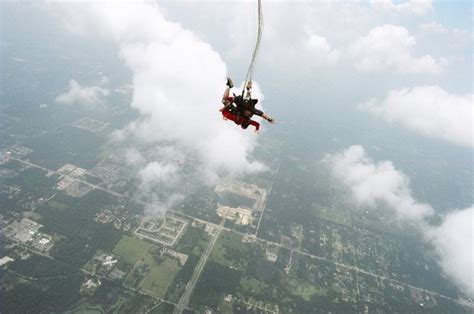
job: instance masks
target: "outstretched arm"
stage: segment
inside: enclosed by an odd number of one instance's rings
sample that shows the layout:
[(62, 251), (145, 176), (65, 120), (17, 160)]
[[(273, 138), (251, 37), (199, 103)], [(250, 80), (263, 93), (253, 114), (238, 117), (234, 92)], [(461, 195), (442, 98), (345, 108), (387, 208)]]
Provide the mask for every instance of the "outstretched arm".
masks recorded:
[(262, 118), (263, 118), (269, 122), (270, 123), (274, 124), (275, 122), (275, 120), (266, 114), (262, 114)]
[(256, 109), (254, 110), (254, 114), (259, 116), (271, 123), (275, 123), (274, 119), (270, 117), (270, 116), (266, 114), (263, 111)]

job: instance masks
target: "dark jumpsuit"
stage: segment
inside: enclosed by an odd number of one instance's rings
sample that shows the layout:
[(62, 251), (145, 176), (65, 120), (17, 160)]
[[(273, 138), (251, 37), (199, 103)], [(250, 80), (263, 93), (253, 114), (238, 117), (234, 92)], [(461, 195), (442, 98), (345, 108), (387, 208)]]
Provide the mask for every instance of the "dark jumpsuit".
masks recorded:
[[(225, 100), (231, 101), (235, 106), (232, 105), (227, 109), (222, 112), (223, 116), (228, 119), (233, 121), (244, 129), (246, 129), (249, 125), (253, 125), (258, 132), (260, 125), (257, 121), (251, 120), (251, 118), (254, 114), (260, 116), (264, 115), (262, 111), (255, 108), (255, 104), (259, 101), (256, 99), (243, 99), (241, 95), (233, 97), (229, 97)], [(248, 116), (245, 115), (244, 111), (249, 111), (252, 113)]]

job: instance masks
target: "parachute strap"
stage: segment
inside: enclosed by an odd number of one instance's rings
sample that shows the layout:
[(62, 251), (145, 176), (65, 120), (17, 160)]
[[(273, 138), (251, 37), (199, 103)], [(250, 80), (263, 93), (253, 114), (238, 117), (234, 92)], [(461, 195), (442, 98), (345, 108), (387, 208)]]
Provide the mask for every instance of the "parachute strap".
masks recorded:
[[(245, 79), (244, 87), (242, 91), (242, 97), (244, 94), (246, 88), (248, 92), (246, 97), (250, 97), (250, 93), (252, 77), (254, 68), (254, 66), (258, 53), (261, 41), (262, 34), (263, 30), (263, 18), (262, 1), (258, 0), (258, 27), (257, 36), (254, 49), (251, 60)], [(248, 84), (250, 84), (250, 88), (247, 89)]]

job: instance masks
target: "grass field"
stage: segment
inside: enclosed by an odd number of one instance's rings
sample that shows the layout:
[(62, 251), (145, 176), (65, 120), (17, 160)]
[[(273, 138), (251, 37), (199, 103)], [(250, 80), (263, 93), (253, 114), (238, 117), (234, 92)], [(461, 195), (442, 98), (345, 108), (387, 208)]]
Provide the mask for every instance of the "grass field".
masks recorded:
[(69, 206), (60, 202), (56, 201), (53, 199), (49, 201), (48, 204), (51, 208), (58, 210), (63, 210), (69, 207)]
[(181, 268), (178, 264), (177, 260), (172, 258), (166, 257), (164, 261), (157, 265), (156, 263), (151, 255), (147, 255), (146, 262), (150, 270), (146, 275), (139, 287), (143, 289), (153, 293), (156, 297), (163, 298), (165, 295), (169, 286), (173, 281), (176, 275)]
[(314, 295), (324, 296), (327, 294), (327, 290), (316, 286), (305, 281), (294, 278), (287, 278), (287, 284), (288, 290), (294, 295), (299, 296), (305, 300), (309, 302)]
[(210, 256), (210, 260), (220, 264), (226, 266), (239, 270), (244, 271), (247, 265), (247, 261), (246, 258), (249, 248), (248, 244), (242, 242), (242, 237), (238, 235), (226, 231), (222, 232), (213, 249)]
[(144, 257), (148, 251), (152, 246), (152, 244), (134, 237), (124, 236), (122, 238), (113, 249), (113, 253), (118, 255), (122, 257), (126, 262), (133, 265), (142, 257)]
[(315, 207), (312, 212), (317, 216), (324, 219), (331, 221), (338, 224), (343, 225), (350, 227), (352, 227), (352, 221), (349, 213), (347, 212), (333, 210), (327, 209), (323, 209), (319, 207)]
[(231, 302), (229, 302), (224, 299), (223, 299), (221, 304), (220, 309), (222, 313), (233, 313), (233, 301)]
[(84, 304), (66, 313), (75, 314), (100, 314), (105, 313), (100, 306), (84, 305)]
[(240, 283), (240, 289), (245, 293), (252, 295), (260, 295), (264, 293), (265, 289), (269, 286), (265, 283), (252, 277), (248, 277), (246, 276), (244, 277), (243, 277)]

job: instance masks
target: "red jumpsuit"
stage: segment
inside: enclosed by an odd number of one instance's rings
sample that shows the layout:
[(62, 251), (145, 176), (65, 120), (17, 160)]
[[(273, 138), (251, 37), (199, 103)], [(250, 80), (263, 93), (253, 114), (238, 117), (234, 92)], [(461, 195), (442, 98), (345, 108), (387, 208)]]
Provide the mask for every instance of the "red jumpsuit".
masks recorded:
[(248, 118), (242, 118), (234, 114), (227, 110), (223, 110), (225, 111), (222, 111), (222, 116), (223, 114), (224, 119), (228, 119), (233, 121), (237, 124), (242, 126), (241, 127), (245, 129), (246, 127), (247, 129), (248, 125), (253, 125), (258, 132), (260, 125), (258, 122), (257, 122)]
[[(235, 113), (231, 112), (231, 107), (227, 109), (222, 111), (222, 114), (224, 119), (228, 119), (234, 121), (236, 124), (241, 125), (242, 128), (245, 129), (250, 125), (252, 125), (255, 127), (256, 131), (259, 131), (260, 125), (259, 123), (255, 121), (245, 117), (241, 117)], [(234, 98), (230, 96), (225, 99), (229, 101), (233, 102)]]

